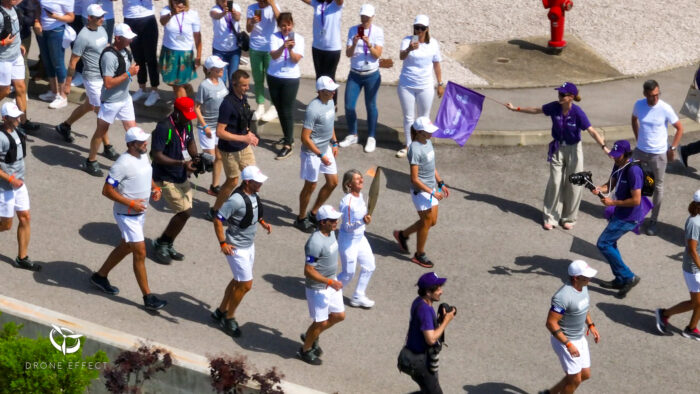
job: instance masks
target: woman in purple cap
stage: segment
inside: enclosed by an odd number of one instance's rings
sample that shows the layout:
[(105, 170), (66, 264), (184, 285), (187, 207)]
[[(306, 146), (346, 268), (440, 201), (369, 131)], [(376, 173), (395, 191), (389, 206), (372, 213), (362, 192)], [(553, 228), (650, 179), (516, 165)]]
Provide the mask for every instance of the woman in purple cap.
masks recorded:
[(552, 140), (549, 145), (548, 160), (550, 164), (550, 174), (545, 193), (543, 211), (543, 226), (544, 230), (550, 230), (560, 223), (564, 229), (569, 230), (575, 225), (581, 198), (581, 186), (576, 186), (568, 182), (569, 175), (583, 170), (583, 151), (581, 143), (581, 131), (586, 130), (606, 154), (610, 152), (601, 136), (591, 125), (584, 111), (572, 102), (581, 100), (577, 86), (570, 82), (566, 82), (562, 85), (554, 89), (558, 91), (558, 100), (546, 104), (541, 107), (517, 107), (509, 102), (505, 104), (506, 108), (514, 111), (532, 114), (544, 114), (552, 119)]

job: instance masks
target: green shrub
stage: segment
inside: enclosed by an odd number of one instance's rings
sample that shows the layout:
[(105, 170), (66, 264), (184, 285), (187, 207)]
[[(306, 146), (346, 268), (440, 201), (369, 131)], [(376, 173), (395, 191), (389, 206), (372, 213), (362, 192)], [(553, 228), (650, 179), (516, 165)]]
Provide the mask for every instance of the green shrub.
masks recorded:
[(0, 393), (83, 393), (93, 380), (99, 377), (99, 373), (103, 368), (108, 359), (102, 350), (91, 356), (82, 357), (82, 349), (86, 338), (80, 337), (81, 349), (74, 353), (65, 355), (54, 347), (48, 338), (41, 337), (37, 339), (26, 338), (19, 335), (22, 326), (11, 322), (5, 324), (0, 332)]

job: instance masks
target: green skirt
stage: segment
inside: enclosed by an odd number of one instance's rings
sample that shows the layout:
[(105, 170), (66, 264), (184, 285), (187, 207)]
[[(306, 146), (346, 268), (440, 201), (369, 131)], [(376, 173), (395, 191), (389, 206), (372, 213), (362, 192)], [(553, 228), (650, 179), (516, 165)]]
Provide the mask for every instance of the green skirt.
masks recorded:
[(183, 85), (196, 78), (197, 74), (194, 65), (194, 51), (185, 51), (173, 50), (163, 46), (159, 57), (160, 71), (164, 83), (172, 85)]

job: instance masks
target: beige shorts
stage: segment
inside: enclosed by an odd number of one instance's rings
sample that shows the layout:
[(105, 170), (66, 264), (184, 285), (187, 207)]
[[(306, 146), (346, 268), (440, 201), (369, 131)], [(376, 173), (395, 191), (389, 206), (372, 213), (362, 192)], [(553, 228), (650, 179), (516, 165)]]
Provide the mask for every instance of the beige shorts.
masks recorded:
[(236, 178), (240, 176), (242, 170), (249, 165), (255, 165), (255, 158), (252, 147), (250, 145), (240, 151), (234, 152), (229, 152), (221, 151), (224, 172), (227, 178)]
[(165, 181), (161, 182), (156, 182), (157, 186), (161, 187), (162, 191), (162, 195), (164, 198), (168, 207), (176, 213), (182, 212), (192, 208), (193, 202), (193, 192), (189, 180), (179, 184)]

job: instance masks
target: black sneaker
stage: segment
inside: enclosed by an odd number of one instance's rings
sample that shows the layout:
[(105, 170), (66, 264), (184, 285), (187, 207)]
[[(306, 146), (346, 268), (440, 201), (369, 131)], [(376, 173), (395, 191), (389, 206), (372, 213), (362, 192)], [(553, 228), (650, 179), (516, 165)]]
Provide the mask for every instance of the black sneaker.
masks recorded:
[(169, 245), (166, 243), (161, 243), (156, 240), (153, 240), (152, 243), (154, 250), (154, 260), (159, 263), (164, 264), (170, 264), (172, 260), (169, 249)]
[(280, 150), (275, 158), (277, 160), (282, 160), (288, 158), (291, 154), (293, 150), (294, 149), (290, 146), (283, 146)]
[(102, 291), (106, 293), (111, 295), (115, 295), (119, 294), (119, 289), (116, 287), (111, 285), (108, 278), (101, 276), (97, 273), (95, 273), (91, 276), (90, 281), (91, 283)]
[(434, 267), (434, 263), (428, 259), (425, 253), (419, 254), (415, 253), (413, 257), (411, 259), (412, 262), (422, 267), (427, 268), (432, 268)]
[(63, 138), (65, 142), (71, 143), (74, 141), (74, 137), (71, 134), (71, 126), (64, 122), (54, 127), (56, 128), (55, 129)]
[(296, 219), (294, 223), (294, 227), (304, 232), (305, 232), (309, 233), (314, 231), (315, 226), (308, 219), (308, 217), (302, 219), (298, 218)]
[(407, 243), (408, 237), (405, 237), (400, 230), (395, 230), (393, 233), (394, 237), (398, 244), (402, 252), (406, 253), (410, 252), (409, 251)]
[(41, 265), (34, 263), (30, 260), (28, 256), (23, 257), (25, 258), (20, 259), (18, 256), (14, 261), (14, 267), (24, 269), (36, 272), (41, 271), (42, 267)]
[(625, 298), (628, 292), (640, 282), (641, 278), (635, 275), (632, 280), (631, 280), (624, 284), (622, 288), (620, 289), (616, 295), (616, 297), (620, 299)]
[(224, 317), (220, 322), (220, 326), (225, 333), (233, 338), (237, 338), (241, 336), (241, 331), (237, 322), (235, 318), (228, 319)]
[[(312, 346), (311, 351), (312, 349), (316, 357), (319, 357), (323, 355), (323, 351), (321, 347), (319, 346), (318, 342), (318, 338), (313, 342)], [(305, 333), (302, 333), (300, 336), (302, 343), (305, 343)]]
[(83, 169), (86, 172), (91, 175), (96, 177), (100, 177), (105, 176), (103, 172), (100, 168), (99, 163), (96, 161), (92, 161), (92, 162), (86, 159)]
[(220, 324), (222, 324), (222, 321), (225, 317), (225, 312), (223, 312), (217, 307), (210, 315), (213, 320)]
[(209, 221), (213, 221), (215, 217), (216, 217), (218, 212), (214, 208), (210, 208), (205, 214), (205, 219)]
[(682, 331), (682, 336), (687, 338), (694, 339), (700, 341), (700, 331), (696, 328), (692, 330), (688, 327), (687, 327)]
[(143, 295), (145, 309), (149, 310), (154, 311), (161, 309), (167, 305), (167, 301), (159, 299), (154, 295), (152, 293), (144, 296)]
[(20, 124), (19, 128), (20, 127), (27, 133), (29, 132), (38, 130), (40, 127), (40, 125), (27, 119), (24, 123)]
[(656, 325), (658, 331), (662, 334), (669, 334), (668, 327), (669, 321), (668, 323), (668, 318), (663, 316), (664, 309), (656, 309), (655, 311)]
[(104, 147), (103, 156), (104, 156), (110, 160), (114, 161), (118, 159), (119, 155), (112, 145), (105, 145)]
[(307, 220), (311, 222), (314, 226), (318, 226), (318, 221), (316, 215), (311, 212), (310, 211), (307, 215)]
[(655, 220), (650, 220), (645, 232), (647, 236), (655, 236), (658, 234), (657, 221)]
[(683, 146), (679, 146), (678, 149), (679, 154), (681, 159), (681, 164), (682, 162), (683, 166), (687, 168), (688, 166), (688, 153), (683, 148)]
[(286, 142), (285, 138), (283, 137), (274, 143), (274, 144), (276, 148), (280, 149)]
[(168, 252), (170, 256), (173, 260), (179, 261), (183, 261), (185, 257), (184, 254), (178, 252), (174, 249), (173, 244), (174, 243), (169, 243), (168, 246)]
[(313, 365), (317, 366), (322, 364), (322, 360), (315, 355), (314, 350), (313, 348), (308, 350), (307, 352), (303, 351), (303, 347), (302, 347), (298, 350), (297, 354), (297, 358), (298, 357), (303, 361), (311, 365)]
[(212, 196), (217, 197), (219, 192), (220, 192), (220, 186), (216, 186), (210, 185), (209, 189), (207, 190), (207, 194), (211, 195)]
[(600, 280), (599, 284), (602, 288), (609, 289), (617, 289), (617, 290), (621, 289), (624, 285), (621, 283), (614, 281), (616, 280), (608, 281), (604, 281)]

